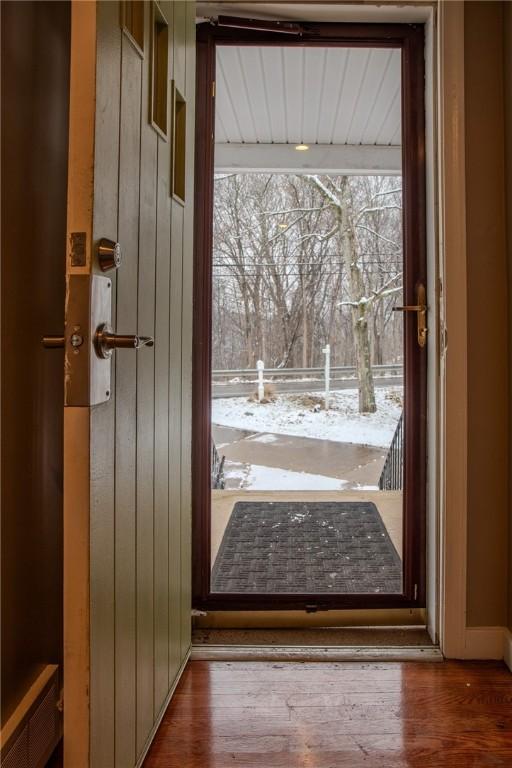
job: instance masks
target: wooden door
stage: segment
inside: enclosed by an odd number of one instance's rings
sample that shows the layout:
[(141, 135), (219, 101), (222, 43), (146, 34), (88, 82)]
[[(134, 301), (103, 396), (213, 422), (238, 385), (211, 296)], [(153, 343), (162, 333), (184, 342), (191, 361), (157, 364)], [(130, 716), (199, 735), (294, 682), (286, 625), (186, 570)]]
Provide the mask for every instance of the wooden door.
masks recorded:
[[(190, 644), (190, 504), (191, 330), (193, 138), (195, 71), (195, 3), (167, 2), (73, 2), (69, 156), (66, 360), (67, 403), (64, 416), (64, 524), (65, 624), (64, 750), (66, 767), (131, 768), (140, 762), (186, 660)], [(154, 347), (114, 350), (111, 361), (111, 380), (105, 402), (90, 406), (94, 385), (92, 372), (88, 384), (89, 402), (78, 403), (68, 396), (73, 387), (73, 355), (87, 354), (94, 362), (94, 327), (85, 332), (78, 352), (69, 345), (73, 330), (73, 279), (81, 275), (90, 283), (101, 273), (97, 248), (102, 237), (120, 243), (123, 258), (118, 270), (106, 273), (112, 282), (111, 326), (119, 333), (154, 336)], [(173, 125), (175, 93), (186, 103), (186, 131), (178, 141)], [(180, 162), (185, 174), (179, 197), (175, 192), (175, 169)]]

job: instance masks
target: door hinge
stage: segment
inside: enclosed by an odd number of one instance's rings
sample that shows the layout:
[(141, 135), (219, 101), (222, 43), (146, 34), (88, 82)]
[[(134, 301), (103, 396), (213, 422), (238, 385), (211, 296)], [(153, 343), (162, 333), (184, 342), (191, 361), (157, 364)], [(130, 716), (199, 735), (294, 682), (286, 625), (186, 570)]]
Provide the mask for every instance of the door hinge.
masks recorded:
[(215, 98), (216, 94), (216, 81), (212, 81), (212, 98)]

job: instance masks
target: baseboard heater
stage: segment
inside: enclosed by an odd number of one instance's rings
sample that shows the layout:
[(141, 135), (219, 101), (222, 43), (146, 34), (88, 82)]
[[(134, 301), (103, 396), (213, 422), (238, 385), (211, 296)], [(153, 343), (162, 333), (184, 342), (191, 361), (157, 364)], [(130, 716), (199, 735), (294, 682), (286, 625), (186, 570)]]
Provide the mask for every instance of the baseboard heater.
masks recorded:
[(60, 699), (59, 666), (55, 665), (47, 665), (31, 685), (1, 730), (1, 768), (43, 768), (61, 738), (62, 732), (62, 720), (59, 703)]

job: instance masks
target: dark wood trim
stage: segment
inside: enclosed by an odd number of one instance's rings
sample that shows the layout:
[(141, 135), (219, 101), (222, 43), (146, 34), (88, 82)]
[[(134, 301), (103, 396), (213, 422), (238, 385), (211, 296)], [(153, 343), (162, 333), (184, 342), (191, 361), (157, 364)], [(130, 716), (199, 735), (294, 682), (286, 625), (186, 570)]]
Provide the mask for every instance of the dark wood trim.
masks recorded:
[(390, 24), (302, 24), (301, 34), (297, 37), (282, 33), (220, 27), (205, 22), (197, 27), (197, 71), (194, 289), (193, 412), (193, 603), (196, 608), (211, 610), (306, 610), (396, 608), (423, 607), (425, 603), (426, 447), (426, 377), (427, 353), (416, 345), (416, 317), (404, 312), (405, 403), (404, 534), (404, 594), (304, 595), (288, 594), (268, 595), (210, 594), (211, 490), (210, 463), (211, 419), (211, 316), (212, 228), (215, 120), (213, 87), (217, 45), (241, 45), (395, 47), (402, 49), (402, 134), (404, 229), (404, 301), (415, 304), (417, 282), (426, 282), (424, 75), (424, 25)]
[(210, 526), (211, 498), (210, 446), (211, 438), (211, 323), (213, 208), (214, 151), (214, 132), (215, 122), (213, 85), (215, 78), (215, 42), (209, 35), (205, 40), (197, 39), (195, 163), (195, 195), (194, 218), (195, 226), (194, 249), (193, 322), (193, 390), (192, 394), (193, 412), (192, 437), (192, 505), (193, 509), (192, 550), (193, 557), (192, 578), (193, 597), (194, 603), (203, 604), (208, 597), (210, 577), (210, 554), (211, 530)]
[[(404, 518), (403, 523), (404, 563), (404, 592), (413, 600), (416, 584), (418, 605), (424, 605), (426, 592), (425, 573), (426, 547), (426, 495), (427, 349), (417, 346), (416, 316), (411, 313), (404, 313), (405, 404), (404, 409)], [(424, 35), (422, 27), (411, 29), (402, 47), (402, 163), (404, 224), (403, 229), (404, 279), (404, 302), (415, 304), (418, 283), (426, 284), (426, 221), (424, 85), (425, 81), (424, 60)]]
[(410, 599), (404, 594), (389, 595), (360, 593), (356, 594), (305, 594), (277, 593), (272, 595), (262, 594), (208, 593), (201, 600), (194, 598), (194, 607), (202, 610), (215, 611), (268, 611), (299, 610), (311, 613), (329, 610), (403, 609), (423, 607), (419, 600)]
[(423, 25), (395, 24), (324, 23), (303, 22), (301, 35), (297, 37), (278, 31), (275, 32), (224, 27), (209, 23), (204, 23), (197, 26), (196, 36), (197, 42), (211, 40), (214, 45), (249, 45), (310, 46), (316, 44), (323, 47), (329, 46), (366, 47), (390, 47), (403, 48), (407, 40), (417, 38), (418, 30), (423, 38)]

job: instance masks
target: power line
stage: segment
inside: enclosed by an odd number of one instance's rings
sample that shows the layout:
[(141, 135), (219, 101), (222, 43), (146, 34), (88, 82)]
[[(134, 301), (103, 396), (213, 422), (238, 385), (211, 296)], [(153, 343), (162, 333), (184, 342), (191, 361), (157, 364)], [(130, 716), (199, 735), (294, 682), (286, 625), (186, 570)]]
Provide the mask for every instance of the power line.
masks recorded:
[[(216, 278), (222, 275), (237, 277), (241, 274), (244, 276), (261, 276), (261, 272), (254, 271), (254, 269), (241, 271), (228, 270), (226, 266), (216, 267), (214, 268), (217, 269), (222, 269), (226, 271), (222, 272), (215, 271)], [(309, 274), (309, 275), (313, 274), (316, 270), (304, 271), (297, 271), (294, 267), (292, 271), (286, 271), (286, 268), (275, 268), (274, 271), (278, 274), (303, 276)], [(402, 271), (401, 269), (380, 269), (374, 271), (380, 274), (395, 274)], [(340, 270), (334, 269), (330, 269), (328, 270), (323, 270), (320, 276), (334, 274), (340, 274)]]
[[(246, 268), (253, 269), (257, 267), (280, 268), (286, 267), (286, 264), (262, 263), (239, 264), (228, 262), (213, 262), (212, 266), (215, 268), (231, 268), (235, 269)], [(290, 267), (295, 268), (302, 266), (313, 268), (320, 268), (324, 265), (322, 263), (300, 262), (294, 262), (289, 265)], [(373, 265), (380, 266), (389, 266), (393, 263), (400, 265), (404, 263), (402, 261), (388, 262), (383, 263), (379, 261), (364, 261), (363, 266)], [(343, 266), (345, 262), (337, 261), (335, 262), (328, 262), (327, 266), (331, 267), (337, 265)]]
[[(302, 264), (312, 264), (315, 266), (319, 266), (327, 261), (331, 264), (345, 264), (345, 259), (338, 259), (334, 262), (330, 261), (334, 257), (338, 257), (340, 254), (335, 253), (322, 256), (320, 261), (296, 261), (290, 259), (292, 266), (298, 266)], [(393, 251), (393, 253), (377, 253), (371, 252), (358, 254), (357, 258), (359, 259), (365, 256), (371, 256), (381, 258), (395, 257), (398, 262), (403, 255), (401, 251)], [(254, 267), (270, 267), (274, 266), (274, 262), (270, 261), (251, 261), (249, 266)], [(228, 266), (237, 266), (236, 262), (226, 261), (219, 261), (215, 256), (213, 264), (225, 264)], [(365, 261), (365, 264), (380, 264), (380, 261)]]

